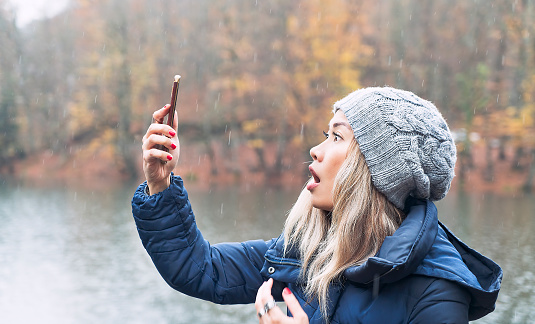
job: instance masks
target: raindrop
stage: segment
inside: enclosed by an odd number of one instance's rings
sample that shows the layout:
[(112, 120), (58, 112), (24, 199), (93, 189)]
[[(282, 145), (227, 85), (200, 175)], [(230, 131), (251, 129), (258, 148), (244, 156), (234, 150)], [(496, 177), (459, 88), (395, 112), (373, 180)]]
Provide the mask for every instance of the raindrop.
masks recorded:
[(391, 56), (389, 56), (388, 62), (388, 66), (391, 66)]
[(223, 214), (223, 208), (224, 204), (222, 203), (221, 202), (220, 213), (222, 216)]
[(96, 105), (97, 101), (98, 95), (95, 95), (94, 102)]
[(500, 96), (498, 93), (496, 101), (498, 103), (499, 102), (499, 98)]
[(231, 142), (231, 131), (229, 131), (228, 145), (230, 146)]
[(300, 137), (303, 138), (304, 134), (304, 125), (302, 122), (301, 124)]
[(425, 80), (422, 80), (421, 88), (422, 87), (423, 89), (424, 85)]
[(400, 59), (399, 68), (402, 68), (403, 66), (403, 59)]

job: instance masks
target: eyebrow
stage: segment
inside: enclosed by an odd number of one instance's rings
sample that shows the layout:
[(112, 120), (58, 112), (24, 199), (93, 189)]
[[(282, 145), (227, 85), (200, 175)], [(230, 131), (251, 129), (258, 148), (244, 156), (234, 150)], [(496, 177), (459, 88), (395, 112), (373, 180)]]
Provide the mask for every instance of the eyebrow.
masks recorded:
[(332, 125), (332, 128), (335, 128), (340, 126), (344, 126), (348, 128), (348, 129), (352, 131), (352, 129), (348, 123), (344, 122), (337, 122)]

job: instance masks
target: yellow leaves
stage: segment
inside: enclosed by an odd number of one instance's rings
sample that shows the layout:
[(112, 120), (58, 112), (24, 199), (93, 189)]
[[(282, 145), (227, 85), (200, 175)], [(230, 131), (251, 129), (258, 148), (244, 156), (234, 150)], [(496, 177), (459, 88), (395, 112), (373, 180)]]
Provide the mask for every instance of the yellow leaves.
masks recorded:
[(264, 126), (265, 122), (263, 120), (257, 119), (253, 119), (255, 120), (248, 120), (243, 122), (242, 125), (242, 130), (244, 134), (253, 134), (258, 132)]
[(84, 132), (94, 126), (94, 112), (85, 106), (79, 105), (71, 105), (70, 110), (69, 128), (74, 136), (78, 133)]
[(360, 74), (358, 70), (344, 69), (343, 68), (340, 72), (340, 76), (339, 81), (340, 81), (340, 85), (345, 88), (348, 89), (348, 92), (360, 88), (360, 84), (359, 80)]
[(512, 139), (514, 145), (530, 146), (535, 144), (535, 107), (531, 102), (521, 107), (510, 106), (502, 110), (493, 111), (488, 113), (486, 117), (482, 115), (475, 116), (473, 125), (475, 131), (489, 134), (486, 136), (491, 136), (495, 138), (507, 137)]
[(287, 28), (288, 32), (293, 33), (294, 33), (300, 30), (300, 25), (298, 17), (290, 14), (287, 19)]
[(106, 155), (110, 157), (114, 155), (115, 151), (114, 148), (114, 144), (117, 140), (117, 134), (115, 130), (111, 129), (104, 129), (100, 135), (100, 136), (96, 137), (91, 141), (87, 147), (87, 154), (93, 154), (98, 151), (103, 150), (107, 153)]
[(249, 137), (255, 137), (247, 141), (247, 145), (252, 148), (264, 148), (265, 142), (261, 137), (261, 131), (265, 124), (264, 120), (258, 119), (244, 121), (241, 126), (243, 134)]
[(263, 148), (265, 143), (264, 144), (264, 140), (260, 139), (255, 139), (247, 141), (248, 146), (252, 148)]
[[(345, 1), (308, 1), (300, 4), (300, 11), (293, 15), (289, 15), (287, 19), (288, 33), (296, 39), (292, 47), (292, 52), (304, 61), (297, 68), (295, 78), (301, 79), (310, 91), (314, 91), (313, 87), (322, 88), (326, 95), (325, 99), (332, 102), (340, 96), (360, 87), (359, 80), (360, 75), (359, 68), (371, 54), (370, 50), (361, 44), (360, 36), (354, 32), (354, 18), (351, 14), (353, 8)], [(327, 89), (328, 83), (331, 88)]]

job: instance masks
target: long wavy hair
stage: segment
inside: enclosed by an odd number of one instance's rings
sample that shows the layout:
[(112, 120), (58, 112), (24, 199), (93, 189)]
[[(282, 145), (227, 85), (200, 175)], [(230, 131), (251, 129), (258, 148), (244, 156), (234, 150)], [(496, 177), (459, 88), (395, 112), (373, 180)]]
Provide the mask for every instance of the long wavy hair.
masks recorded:
[(332, 211), (325, 211), (312, 207), (310, 191), (303, 189), (298, 199), (290, 211), (285, 224), (284, 234), (285, 240), (285, 253), (291, 247), (297, 248), (300, 253), (302, 263), (301, 278), (305, 283), (305, 293), (308, 298), (317, 298), (323, 316), (327, 321), (328, 290), (329, 286), (339, 280), (344, 270), (352, 266), (361, 264), (377, 253), (385, 238), (393, 234), (400, 225), (405, 216), (402, 211), (397, 208), (381, 193), (374, 187), (368, 167), (355, 139), (353, 139), (344, 162), (336, 176), (333, 191), (333, 200), (334, 206)]

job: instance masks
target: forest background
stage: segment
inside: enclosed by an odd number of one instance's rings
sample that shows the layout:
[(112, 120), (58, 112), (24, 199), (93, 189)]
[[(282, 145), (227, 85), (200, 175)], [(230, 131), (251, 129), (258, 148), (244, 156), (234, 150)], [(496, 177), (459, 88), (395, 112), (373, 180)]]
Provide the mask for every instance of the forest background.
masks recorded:
[(435, 103), (446, 119), (455, 136), (458, 152), (456, 185), (475, 190), (515, 193), (534, 190), (535, 166), (535, 0), (512, 0), (430, 1), (408, 0), (350, 1), (338, 0), (282, 1), (239, 0), (231, 1), (72, 0), (64, 12), (21, 27), (17, 25), (17, 17), (4, 0), (0, 0), (0, 174), (31, 183), (78, 183), (104, 185), (142, 179), (141, 160), (141, 139), (150, 122), (152, 112), (168, 102), (174, 74), (182, 75), (178, 107), (179, 124), (182, 152), (177, 171), (191, 182), (207, 185), (215, 183), (303, 183), (307, 176), (308, 150), (322, 140), (321, 131), (327, 128), (333, 103), (358, 87), (389, 85), (409, 90)]

